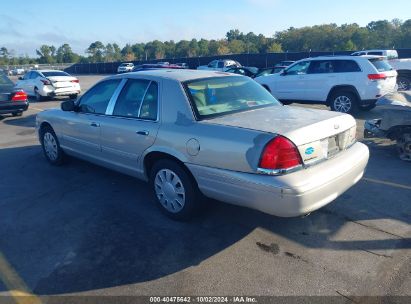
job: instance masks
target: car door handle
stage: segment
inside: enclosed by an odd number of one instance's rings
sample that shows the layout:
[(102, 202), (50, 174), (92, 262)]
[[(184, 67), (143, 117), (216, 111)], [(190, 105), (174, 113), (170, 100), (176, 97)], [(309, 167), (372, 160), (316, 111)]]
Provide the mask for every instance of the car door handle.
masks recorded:
[(100, 127), (100, 124), (95, 122), (91, 122), (90, 125), (90, 126), (95, 127)]
[(145, 136), (149, 135), (149, 131), (145, 130), (141, 130), (143, 131), (136, 131), (136, 134), (140, 135), (144, 135)]

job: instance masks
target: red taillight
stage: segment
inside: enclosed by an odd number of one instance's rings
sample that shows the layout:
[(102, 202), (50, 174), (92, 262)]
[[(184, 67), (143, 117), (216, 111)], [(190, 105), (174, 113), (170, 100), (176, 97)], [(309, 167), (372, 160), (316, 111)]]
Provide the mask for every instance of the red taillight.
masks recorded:
[(17, 92), (12, 96), (11, 100), (14, 101), (23, 101), (27, 100), (27, 94), (24, 92)]
[(378, 73), (380, 74), (368, 74), (368, 79), (373, 80), (383, 80), (387, 78), (387, 75), (382, 73)]
[(266, 145), (260, 159), (259, 168), (272, 170), (283, 169), (287, 169), (295, 167), (302, 164), (301, 158), (298, 150), (296, 146), (288, 139), (282, 136), (277, 136)]
[(47, 79), (42, 79), (41, 82), (45, 85), (51, 85), (51, 82)]
[(77, 79), (73, 80), (70, 81), (74, 83), (79, 83), (79, 80)]

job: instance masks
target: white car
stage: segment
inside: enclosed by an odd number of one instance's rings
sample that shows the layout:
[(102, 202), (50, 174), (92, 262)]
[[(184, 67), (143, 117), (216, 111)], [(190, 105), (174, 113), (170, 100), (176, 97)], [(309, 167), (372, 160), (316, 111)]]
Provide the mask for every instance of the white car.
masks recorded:
[(353, 113), (359, 110), (369, 110), (375, 107), (377, 99), (388, 93), (395, 91), (397, 88), (396, 81), (397, 73), (390, 65), (385, 57), (377, 56), (325, 56), (319, 57), (303, 59), (286, 68), (283, 72), (259, 77), (254, 79), (273, 94), (273, 96), (284, 102), (306, 102), (323, 103), (331, 107), (331, 110), (346, 113)]
[(351, 54), (351, 56), (377, 55), (385, 56), (388, 60), (389, 64), (397, 71), (398, 75), (397, 80), (398, 90), (400, 91), (411, 90), (411, 58), (398, 59), (398, 52), (395, 50), (366, 50), (357, 52)]
[(241, 67), (241, 64), (238, 62), (234, 60), (212, 60), (208, 65), (200, 66), (196, 69), (199, 70), (206, 70), (221, 71), (225, 71), (230, 68)]
[(134, 67), (134, 64), (132, 63), (123, 63), (118, 66), (117, 71), (119, 73), (132, 72)]
[(81, 92), (79, 80), (65, 72), (57, 70), (34, 70), (25, 74), (24, 77), (19, 77), (19, 81), (16, 83), (16, 87), (23, 89), (29, 96), (34, 96), (38, 102), (48, 97), (63, 96), (68, 96), (74, 100)]

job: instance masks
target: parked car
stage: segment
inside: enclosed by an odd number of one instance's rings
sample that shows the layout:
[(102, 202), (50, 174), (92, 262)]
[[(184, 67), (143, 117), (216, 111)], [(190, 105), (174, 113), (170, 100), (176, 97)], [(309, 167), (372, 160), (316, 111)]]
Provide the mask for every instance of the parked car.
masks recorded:
[(134, 72), (144, 71), (148, 70), (167, 69), (181, 69), (185, 68), (174, 64), (170, 64), (166, 65), (160, 64), (156, 63), (158, 64), (141, 64), (143, 65), (134, 66), (133, 71)]
[(11, 114), (14, 116), (21, 116), (23, 112), (27, 110), (29, 106), (29, 103), (27, 95), (23, 90), (16, 88), (13, 82), (9, 79), (5, 73), (0, 73), (0, 114)]
[(14, 76), (23, 75), (25, 73), (25, 69), (23, 68), (13, 68), (15, 69), (11, 69), (9, 72), (9, 75)]
[(224, 60), (220, 59), (221, 60), (214, 60), (212, 61), (207, 65), (197, 67), (197, 70), (206, 70), (221, 71), (225, 71), (230, 68), (239, 67), (241, 67), (241, 64), (239, 62), (232, 60), (227, 60), (229, 59)]
[(282, 61), (276, 64), (275, 63), (275, 67), (285, 67), (289, 66), (294, 63), (295, 63), (295, 61), (285, 60), (286, 61)]
[(39, 101), (52, 97), (59, 96), (68, 96), (74, 100), (81, 92), (80, 84), (78, 79), (63, 71), (55, 70), (32, 70), (24, 75), (24, 77), (19, 77), (19, 80), (16, 84), (16, 86), (23, 89), (29, 96), (34, 96), (38, 102)]
[(247, 77), (210, 71), (181, 70), (157, 70), (111, 76), (101, 81), (91, 88), (76, 101), (70, 100), (62, 103), (61, 108), (40, 112), (36, 119), (36, 128), (46, 158), (53, 166), (62, 164), (66, 155), (75, 156), (147, 181), (161, 210), (173, 219), (186, 219), (193, 215), (201, 204), (205, 204), (204, 196), (225, 202), (248, 207), (275, 215), (288, 217), (307, 214), (329, 203), (361, 179), (369, 157), (368, 147), (355, 140), (356, 123), (352, 116), (340, 113), (284, 106), (253, 80)]
[(133, 71), (134, 65), (133, 63), (123, 63), (119, 65), (117, 69), (117, 72), (120, 73), (130, 72)]
[(376, 100), (382, 96), (388, 93), (396, 90), (396, 80), (397, 72), (392, 68), (384, 57), (376, 56), (325, 56), (321, 57), (309, 58), (298, 61), (285, 69), (281, 73), (258, 77), (254, 79), (268, 90), (278, 99), (285, 102), (308, 102), (323, 103), (331, 107), (331, 110), (346, 113), (355, 113), (358, 109), (366, 111), (375, 107)]
[(259, 69), (259, 72), (254, 76), (256, 77), (268, 75), (282, 72), (287, 66), (274, 66), (276, 67), (272, 67)]
[(377, 105), (380, 109), (380, 118), (373, 119), (365, 121), (364, 128), (364, 138), (369, 138), (373, 137), (380, 138), (387, 138), (396, 142), (397, 149), (400, 159), (406, 161), (411, 161), (411, 98), (404, 94), (402, 100), (382, 98), (378, 100)]
[(237, 74), (253, 78), (258, 74), (259, 70), (258, 68), (254, 67), (234, 67), (226, 70), (225, 72)]
[(175, 63), (175, 65), (179, 66), (185, 69), (189, 69), (189, 65), (186, 63)]
[(399, 59), (397, 50), (363, 50), (365, 51), (356, 52), (350, 55), (354, 56), (375, 55), (383, 56), (387, 58), (391, 66), (397, 71), (398, 75), (397, 80), (398, 90), (400, 91), (411, 90), (411, 59)]

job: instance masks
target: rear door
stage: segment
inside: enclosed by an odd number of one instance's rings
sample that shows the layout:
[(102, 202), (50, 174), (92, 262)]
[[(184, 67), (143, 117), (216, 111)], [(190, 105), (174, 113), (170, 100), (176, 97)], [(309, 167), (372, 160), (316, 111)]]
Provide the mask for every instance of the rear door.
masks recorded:
[(137, 165), (143, 152), (154, 143), (159, 126), (159, 118), (158, 114), (159, 102), (159, 85), (157, 82), (143, 79), (129, 79), (124, 86), (115, 103), (110, 111), (112, 115), (103, 117), (101, 121), (101, 137), (102, 153), (105, 160), (120, 168), (133, 172), (137, 170)]
[(97, 84), (84, 94), (80, 99), (78, 104), (79, 110), (76, 112), (64, 112), (64, 118), (65, 122), (62, 123), (62, 138), (61, 145), (65, 148), (86, 156), (97, 159), (101, 159), (102, 155), (101, 150), (100, 136), (101, 132), (101, 123), (106, 114), (108, 104), (113, 97), (119, 90), (119, 85), (122, 79), (110, 79)]

